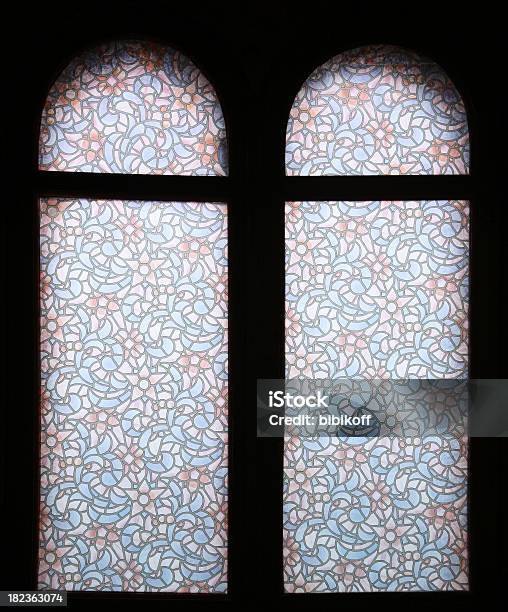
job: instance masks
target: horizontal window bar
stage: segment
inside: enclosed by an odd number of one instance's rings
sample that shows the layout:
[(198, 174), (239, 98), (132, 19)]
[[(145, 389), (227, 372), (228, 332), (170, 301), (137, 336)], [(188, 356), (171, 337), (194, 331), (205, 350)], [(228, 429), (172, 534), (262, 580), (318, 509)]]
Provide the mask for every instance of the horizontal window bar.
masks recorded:
[[(238, 189), (239, 185), (234, 189), (229, 177), (199, 176), (139, 175), (59, 172), (45, 172), (36, 172), (35, 181), (38, 195), (46, 196), (175, 201), (202, 201), (217, 202), (229, 200)], [(473, 198), (477, 190), (470, 176), (405, 176), (351, 176), (283, 177), (280, 182), (267, 179), (266, 188), (273, 193), (279, 193), (286, 200), (345, 200), (469, 199)]]
[(195, 201), (220, 202), (228, 200), (230, 196), (230, 181), (229, 177), (208, 176), (144, 175), (85, 173), (41, 171), (36, 173), (35, 182), (38, 194), (42, 196), (75, 197), (82, 197), (102, 199), (152, 200), (167, 201)]
[(458, 176), (444, 175), (429, 176), (407, 175), (400, 176), (391, 175), (387, 176), (326, 176), (284, 177), (284, 192), (286, 200), (400, 200), (471, 199), (474, 195), (473, 181), (469, 175)]

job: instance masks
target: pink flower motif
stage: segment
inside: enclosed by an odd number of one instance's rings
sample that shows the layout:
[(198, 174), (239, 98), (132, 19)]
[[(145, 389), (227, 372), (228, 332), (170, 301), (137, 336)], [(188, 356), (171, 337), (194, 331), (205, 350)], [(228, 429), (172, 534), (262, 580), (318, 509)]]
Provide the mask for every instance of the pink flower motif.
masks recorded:
[(286, 467), (284, 471), (289, 485), (288, 490), (288, 494), (301, 490), (305, 491), (308, 493), (312, 493), (312, 478), (321, 471), (321, 467), (312, 467), (307, 465), (300, 459), (293, 467)]
[(142, 567), (134, 560), (120, 559), (115, 568), (121, 576), (123, 589), (127, 591), (137, 591), (142, 585), (144, 580), (143, 577)]
[(338, 92), (338, 97), (342, 99), (349, 109), (353, 109), (360, 105), (365, 103), (370, 100), (368, 89), (365, 84), (353, 84), (345, 82), (341, 86)]
[(300, 101), (298, 105), (293, 106), (290, 112), (290, 115), (293, 119), (293, 131), (298, 132), (304, 128), (313, 131), (317, 130), (316, 129), (315, 117), (323, 110), (323, 106), (311, 106), (306, 98), (305, 98)]
[(314, 264), (314, 250), (318, 247), (322, 240), (321, 238), (309, 238), (302, 229), (295, 238), (291, 238), (286, 241), (286, 247), (290, 254), (289, 266), (302, 261), (310, 264)]
[(364, 236), (368, 234), (369, 230), (365, 223), (354, 219), (345, 219), (337, 222), (335, 226), (335, 230), (341, 237), (344, 240), (349, 244), (361, 239)]
[(197, 92), (195, 83), (193, 83), (186, 88), (174, 88), (174, 92), (176, 96), (176, 99), (173, 105), (173, 108), (178, 110), (182, 109), (189, 113), (195, 120), (198, 118), (198, 105), (204, 102), (205, 98)]
[(150, 257), (146, 251), (143, 251), (141, 256), (137, 259), (124, 260), (133, 271), (132, 285), (135, 286), (144, 282), (151, 284), (156, 284), (156, 278), (155, 271), (166, 262), (164, 259), (157, 259)]
[(307, 352), (301, 344), (296, 351), (286, 353), (286, 362), (288, 369), (288, 374), (289, 378), (295, 378), (302, 376), (312, 378), (312, 367), (314, 363), (325, 360), (325, 355), (313, 352)]
[(114, 294), (110, 295), (104, 294), (99, 294), (89, 298), (85, 303), (91, 312), (100, 320), (115, 312), (121, 310)]
[(300, 436), (291, 436), (288, 438), (286, 438), (285, 444), (285, 448), (289, 456), (291, 456), (293, 460), (298, 450), (302, 449), (302, 440)]
[(140, 47), (136, 45), (132, 47), (129, 51), (132, 55), (136, 55), (141, 60), (146, 71), (152, 72), (156, 72), (164, 69), (164, 55), (161, 49), (157, 45), (147, 42)]
[(316, 591), (319, 583), (315, 581), (306, 579), (301, 573), (298, 573), (295, 578), (293, 576), (291, 582), (286, 582), (285, 586), (285, 590), (290, 593), (306, 593)]
[(287, 336), (292, 337), (297, 337), (301, 332), (300, 316), (291, 308), (287, 308), (286, 313), (285, 323), (286, 331)]
[(346, 473), (350, 473), (361, 464), (367, 461), (366, 455), (353, 447), (342, 447), (334, 451), (333, 455), (339, 467), (343, 468)]
[(195, 239), (191, 241), (185, 241), (181, 242), (178, 246), (179, 250), (192, 262), (196, 261), (203, 257), (209, 256), (211, 251), (207, 243), (203, 240)]
[(402, 323), (404, 320), (402, 309), (405, 306), (415, 299), (413, 295), (403, 296), (397, 294), (394, 289), (390, 289), (386, 295), (376, 296), (372, 298), (379, 308), (380, 312), (379, 323), (381, 324), (385, 322), (385, 321), (394, 320), (398, 321)]
[(368, 345), (365, 338), (363, 334), (351, 334), (345, 334), (337, 336), (337, 345), (342, 348), (342, 352), (349, 357), (360, 351), (366, 349)]
[(440, 530), (448, 523), (456, 519), (457, 510), (450, 504), (442, 504), (444, 505), (430, 506), (425, 509), (423, 514), (436, 529)]
[(192, 353), (185, 353), (178, 359), (178, 363), (184, 367), (185, 367), (189, 375), (193, 378), (211, 367), (210, 361), (206, 358), (204, 354)]
[(124, 352), (124, 359), (127, 360), (131, 359), (134, 360), (141, 358), (144, 353), (143, 337), (136, 328), (129, 331), (125, 329), (121, 329), (117, 334), (116, 338), (123, 348)]
[(436, 139), (428, 149), (428, 153), (435, 159), (439, 166), (444, 167), (453, 161), (461, 157), (462, 146), (457, 142), (448, 143), (448, 142)]
[(92, 408), (85, 417), (86, 422), (90, 423), (91, 427), (99, 436), (106, 432), (110, 428), (119, 425), (119, 421), (115, 414), (107, 411), (95, 408)]
[(94, 545), (100, 550), (104, 548), (107, 544), (118, 541), (120, 538), (118, 531), (115, 527), (105, 527), (101, 525), (97, 525), (91, 529), (88, 529), (85, 533), (85, 537), (95, 540)]
[[(87, 98), (87, 94), (84, 90), (80, 81), (75, 79), (70, 82), (65, 82), (56, 84), (56, 92), (59, 94), (53, 103), (63, 107), (70, 106), (78, 115), (82, 115), (82, 100)], [(49, 105), (50, 99), (48, 98), (47, 104)], [(48, 108), (48, 111), (54, 109)]]
[(69, 546), (62, 546), (58, 547), (53, 539), (51, 538), (43, 544), (45, 545), (39, 549), (39, 570), (41, 573), (45, 573), (51, 569), (61, 573), (62, 567), (61, 558), (72, 548)]
[(457, 292), (458, 286), (456, 282), (451, 279), (449, 280), (444, 277), (439, 277), (437, 278), (430, 278), (425, 282), (424, 286), (428, 289), (432, 291), (434, 295), (437, 300), (442, 300), (446, 298), (451, 293)]
[(120, 66), (116, 66), (109, 75), (99, 75), (96, 77), (98, 82), (97, 87), (98, 91), (103, 94), (108, 96), (113, 95), (117, 96), (126, 91), (127, 87), (126, 82), (127, 74)]
[(365, 257), (365, 261), (368, 267), (375, 275), (377, 281), (385, 281), (389, 279), (391, 275), (392, 270), (391, 261), (385, 254), (381, 253), (370, 253)]
[(139, 487), (124, 490), (133, 502), (131, 516), (133, 517), (143, 512), (146, 512), (152, 515), (157, 515), (156, 507), (154, 502), (163, 494), (168, 492), (168, 490), (161, 487), (157, 487), (151, 486), (148, 482), (144, 480)]
[(299, 202), (287, 202), (286, 205), (286, 222), (287, 228), (290, 233), (293, 233), (297, 231), (297, 225), (301, 220), (303, 216)]
[(204, 134), (198, 137), (193, 146), (197, 153), (201, 154), (201, 165), (206, 166), (213, 162), (218, 162), (219, 157), (218, 153), (219, 147), (219, 140), (212, 132), (205, 132)]
[(63, 458), (63, 447), (62, 442), (66, 440), (74, 431), (71, 429), (65, 429), (61, 427), (57, 428), (55, 424), (52, 421), (49, 426), (41, 431), (41, 456), (43, 457), (53, 453)]
[(100, 153), (102, 149), (102, 137), (100, 133), (94, 128), (86, 132), (81, 133), (82, 138), (78, 141), (78, 145), (83, 152), (87, 162), (92, 162)]
[(39, 517), (39, 523), (41, 531), (43, 531), (51, 527), (51, 518), (50, 520), (51, 511), (49, 507), (42, 500), (40, 504)]
[(184, 579), (183, 585), (177, 589), (177, 592), (182, 593), (206, 593), (213, 592), (213, 585), (203, 581), (193, 581), (188, 579)]
[(379, 480), (374, 481), (368, 481), (365, 485), (365, 490), (371, 501), (372, 508), (373, 512), (377, 512), (382, 515), (385, 513), (390, 506), (390, 489), (385, 481)]
[(184, 470), (179, 473), (178, 476), (179, 479), (186, 483), (191, 491), (196, 491), (200, 489), (203, 485), (208, 485), (211, 481), (208, 469), (204, 467), (199, 467), (189, 470)]
[(144, 237), (143, 225), (140, 219), (135, 213), (131, 213), (131, 214), (127, 216), (127, 219), (120, 223), (118, 223), (123, 235), (124, 244), (128, 245), (132, 243), (138, 244)]
[(299, 557), (298, 546), (293, 537), (287, 536), (284, 541), (283, 551), (284, 563), (291, 567), (295, 566), (299, 562)]
[(40, 272), (40, 292), (41, 300), (48, 300), (52, 296), (53, 292), (53, 281), (50, 275), (44, 272)]
[(52, 412), (51, 395), (47, 389), (43, 386), (41, 386), (40, 391), (40, 404), (41, 416), (45, 417), (49, 416)]
[(370, 527), (376, 532), (380, 539), (379, 554), (390, 548), (393, 548), (402, 551), (401, 542), (401, 537), (413, 528), (413, 524), (400, 522), (396, 523), (393, 517), (390, 516), (389, 520), (381, 526), (374, 526)]
[(143, 451), (139, 447), (132, 444), (128, 446), (123, 444), (117, 447), (115, 454), (122, 462), (125, 474), (137, 474), (143, 469), (144, 463)]
[[(73, 200), (64, 200), (64, 201), (54, 198), (42, 199), (40, 204), (41, 224), (41, 228), (45, 228), (46, 226), (55, 224), (63, 228), (65, 224), (63, 215), (65, 211), (73, 205)], [(42, 232), (45, 236), (44, 232)]]
[(145, 364), (138, 372), (124, 374), (127, 379), (131, 384), (133, 388), (133, 392), (131, 400), (133, 401), (143, 396), (149, 397), (153, 400), (156, 400), (155, 385), (162, 381), (166, 377), (166, 373), (151, 373)]
[(383, 147), (387, 148), (395, 143), (395, 138), (393, 134), (394, 127), (388, 120), (384, 120), (380, 123), (376, 120), (372, 120), (367, 124), (366, 128), (376, 139)]
[(357, 561), (347, 561), (345, 562), (341, 561), (334, 567), (334, 571), (342, 582), (348, 587), (355, 583), (356, 583), (367, 575), (365, 570), (361, 563)]

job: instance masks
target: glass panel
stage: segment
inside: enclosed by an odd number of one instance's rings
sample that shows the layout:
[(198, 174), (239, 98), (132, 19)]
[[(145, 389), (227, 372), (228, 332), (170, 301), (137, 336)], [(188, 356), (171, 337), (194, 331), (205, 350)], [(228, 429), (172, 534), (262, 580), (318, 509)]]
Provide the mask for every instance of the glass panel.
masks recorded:
[(179, 203), (74, 199), (41, 199), (41, 491), (39, 587), (66, 590), (221, 592), (226, 590), (227, 520), (227, 218), (224, 204)]
[(223, 114), (214, 88), (198, 68), (184, 55), (173, 49), (149, 42), (120, 41), (95, 48), (74, 59), (60, 75), (50, 90), (42, 116), (39, 153), (39, 168), (43, 170), (142, 174), (227, 175), (227, 146)]
[(469, 169), (469, 139), (466, 113), (463, 101), (452, 82), (441, 68), (433, 62), (409, 51), (390, 46), (370, 46), (340, 54), (316, 69), (304, 83), (293, 104), (287, 127), (286, 156), (286, 174), (294, 175), (468, 174)]
[[(466, 379), (468, 364), (468, 281), (469, 205), (463, 201), (375, 201), (367, 202), (293, 202), (286, 204), (286, 375), (288, 379)], [(467, 590), (467, 439), (446, 434), (415, 438), (379, 437), (367, 440), (327, 438), (316, 440), (286, 436), (285, 445), (284, 532), (285, 590), (297, 592), (423, 590)]]

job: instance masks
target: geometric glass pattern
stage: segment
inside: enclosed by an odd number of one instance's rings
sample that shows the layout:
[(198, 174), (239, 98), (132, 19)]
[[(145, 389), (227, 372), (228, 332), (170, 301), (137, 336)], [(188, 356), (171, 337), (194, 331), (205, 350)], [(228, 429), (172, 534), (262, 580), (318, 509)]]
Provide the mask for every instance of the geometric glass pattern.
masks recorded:
[(468, 332), (468, 280), (469, 204), (464, 201), (364, 201), (360, 202), (294, 202), (286, 204), (286, 277), (288, 378), (303, 376), (315, 378), (366, 377), (371, 379), (388, 378), (467, 378)]
[[(469, 207), (466, 201), (290, 202), (286, 204), (286, 378), (375, 380), (384, 379), (466, 379), (468, 374), (468, 297)], [(311, 592), (467, 590), (467, 436), (445, 433), (414, 438), (385, 436), (368, 439), (307, 438), (286, 435), (284, 457), (284, 578), (286, 592)]]
[(51, 88), (42, 114), (39, 150), (39, 169), (57, 171), (107, 173), (196, 175), (228, 175), (226, 134), (223, 114), (216, 92), (205, 76), (185, 55), (171, 48), (151, 42), (121, 41), (101, 45), (78, 56), (65, 68)]
[(226, 592), (227, 580), (227, 220), (225, 204), (42, 198), (40, 202), (41, 406), (41, 478), (39, 552), (39, 589), (131, 591)]
[(286, 175), (334, 175), (467, 174), (469, 170), (469, 137), (466, 112), (462, 98), (445, 72), (435, 63), (412, 52), (391, 46), (368, 46), (343, 53), (333, 58), (315, 70), (307, 79), (293, 102), (287, 126), (286, 147)]

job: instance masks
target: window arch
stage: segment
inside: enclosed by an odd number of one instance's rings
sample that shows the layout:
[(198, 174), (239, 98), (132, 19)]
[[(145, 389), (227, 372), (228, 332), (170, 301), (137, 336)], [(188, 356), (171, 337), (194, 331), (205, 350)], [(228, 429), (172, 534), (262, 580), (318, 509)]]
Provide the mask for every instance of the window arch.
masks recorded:
[(343, 53), (333, 58), (315, 70), (304, 83), (293, 103), (287, 127), (286, 150), (286, 173), (293, 176), (304, 175), (468, 174), (469, 169), (469, 135), (465, 108), (461, 96), (445, 72), (435, 63), (413, 52), (390, 46), (369, 46)]
[[(463, 101), (442, 68), (414, 53), (391, 46), (370, 46), (343, 53), (318, 68), (304, 84), (293, 103), (287, 128), (285, 173), (290, 176), (337, 176), (327, 190), (336, 194), (334, 201), (292, 201), (286, 203), (286, 378), (368, 383), (369, 393), (359, 402), (372, 408), (377, 401), (384, 418), (398, 418), (389, 410), (421, 397), (428, 389), (443, 390), (442, 379), (464, 380), (468, 375), (468, 310), (469, 202), (455, 199), (453, 189), (436, 199), (415, 198), (411, 184), (389, 176), (393, 200), (365, 200), (358, 182), (358, 198), (350, 197), (356, 186), (347, 186), (347, 198), (341, 199), (345, 176), (469, 174), (469, 135)], [(467, 442), (463, 430), (451, 428), (409, 436), (382, 428), (379, 437), (355, 440), (333, 437), (297, 440), (286, 435), (284, 451), (284, 588), (291, 592), (344, 592), (414, 590), (467, 590)], [(422, 405), (430, 411), (439, 407), (436, 393)], [(388, 383), (384, 397), (375, 381)], [(320, 193), (319, 179), (315, 177), (316, 193)], [(313, 188), (307, 183), (306, 198)]]
[[(103, 198), (92, 198), (80, 193), (76, 174), (60, 185), (61, 176), (46, 182), (48, 192), (40, 200), (40, 263), (41, 469), (39, 551), (39, 588), (117, 591), (225, 592), (227, 588), (227, 399), (228, 388), (227, 283), (227, 203), (218, 201), (205, 185), (193, 201), (167, 201), (160, 191), (155, 201), (148, 182), (144, 182), (134, 198), (114, 196), (115, 184)], [(226, 135), (221, 107), (212, 85), (189, 59), (172, 48), (144, 41), (119, 41), (99, 46), (75, 58), (56, 80), (47, 97), (42, 116), (38, 168), (49, 180), (53, 171), (75, 173), (103, 174), (228, 175)]]
[(43, 112), (39, 148), (39, 169), (47, 170), (141, 174), (227, 175), (227, 147), (224, 120), (220, 103), (213, 87), (200, 70), (183, 53), (166, 46), (144, 41), (115, 41), (90, 50), (75, 58), (60, 75), (49, 92)]

